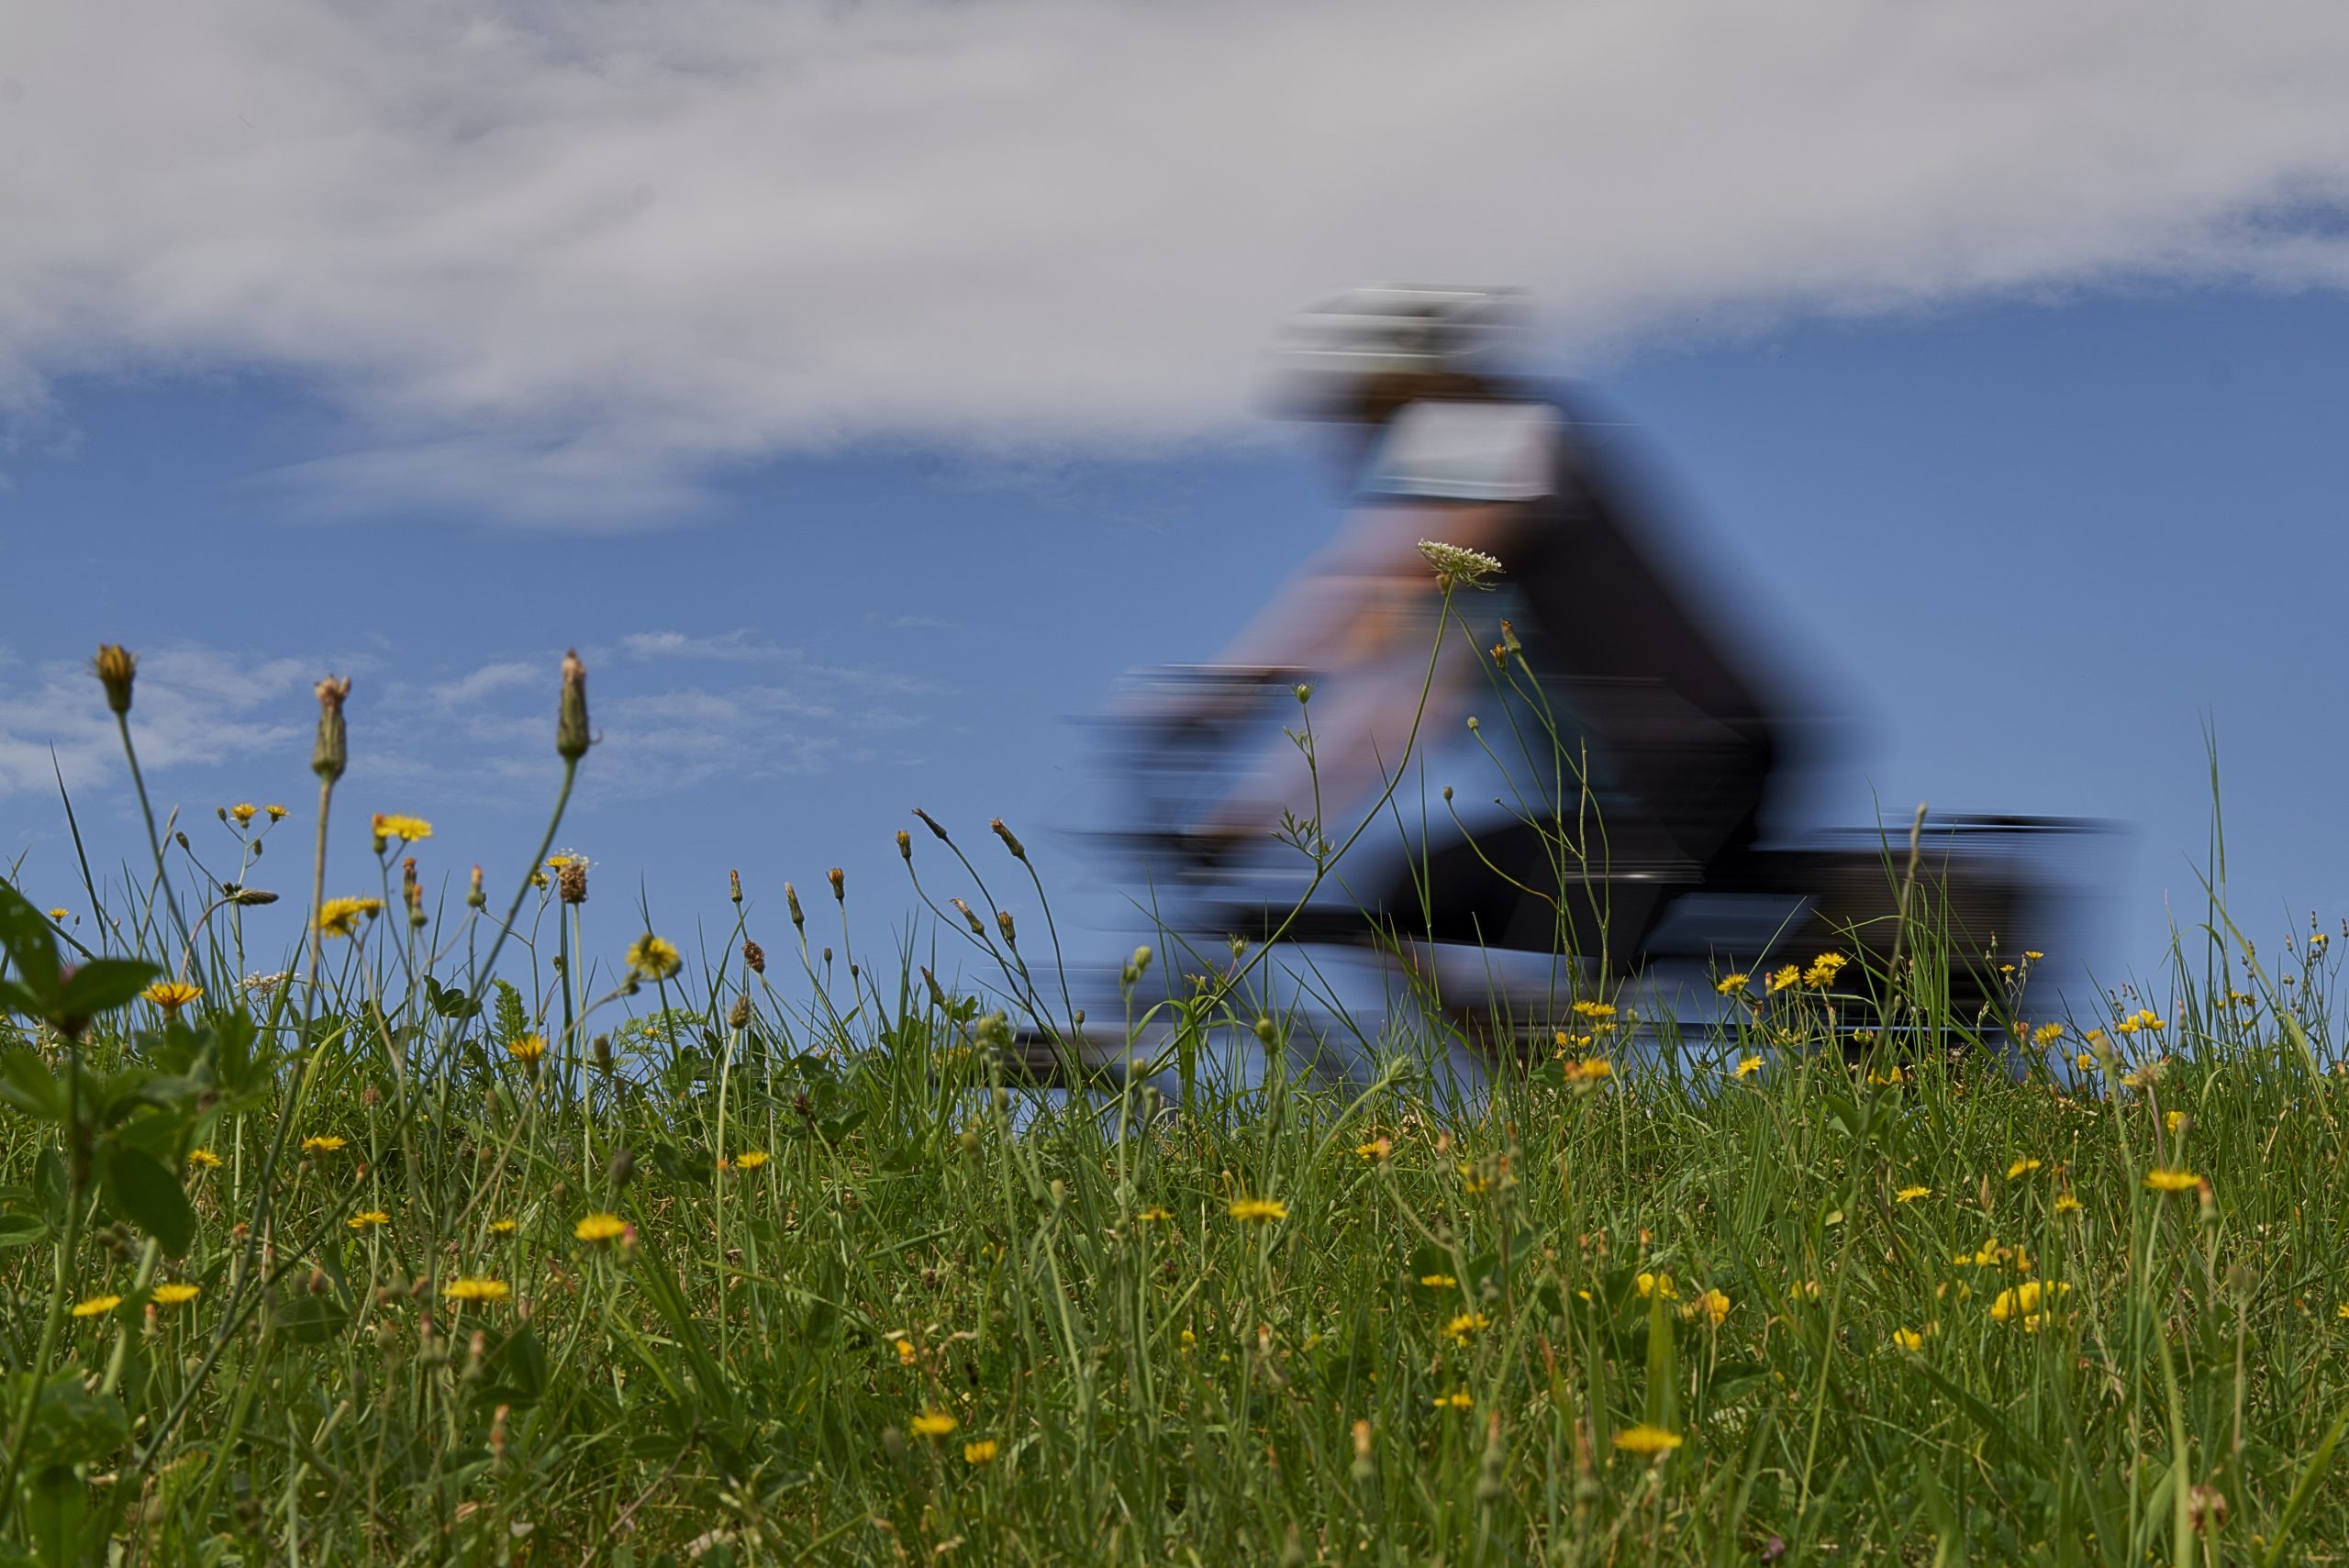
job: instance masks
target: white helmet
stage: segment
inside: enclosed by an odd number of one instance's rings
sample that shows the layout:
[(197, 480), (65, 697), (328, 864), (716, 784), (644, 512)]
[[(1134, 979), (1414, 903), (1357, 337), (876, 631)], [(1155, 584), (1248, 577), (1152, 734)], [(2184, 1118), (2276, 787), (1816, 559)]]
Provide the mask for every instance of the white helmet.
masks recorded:
[(1283, 411), (1310, 416), (1345, 406), (1370, 378), (1397, 375), (1490, 373), (1503, 343), (1524, 325), (1524, 295), (1514, 289), (1380, 285), (1353, 289), (1302, 313), (1283, 328), (1275, 346), (1275, 405)]

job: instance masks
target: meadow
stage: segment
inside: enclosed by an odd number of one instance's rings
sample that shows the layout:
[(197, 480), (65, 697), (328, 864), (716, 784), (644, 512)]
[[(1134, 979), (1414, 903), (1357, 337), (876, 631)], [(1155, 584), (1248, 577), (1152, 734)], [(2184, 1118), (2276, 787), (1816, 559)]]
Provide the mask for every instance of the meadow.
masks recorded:
[[(2122, 1564), (2323, 1562), (2349, 1543), (2349, 1237), (2330, 932), (2253, 943), (2222, 919), (2179, 938), (2157, 987), (2116, 992), (2095, 1018), (2034, 1012), (2031, 954), (1998, 975), (1995, 1005), (1960, 1013), (1932, 976), (1967, 963), (1920, 895), (1888, 962), (1864, 944), (1720, 983), (1731, 1022), (1687, 1033), (1639, 1020), (1602, 986), (1566, 995), (1485, 1097), (1440, 1094), (1428, 1067), (1447, 1014), (1403, 1006), (1371, 1026), (1374, 1068), (1352, 1082), (1306, 1072), (1298, 1021), (1261, 948), (1135, 953), (1122, 1024), (1179, 1067), (1219, 1034), (1260, 1040), (1266, 1070), (1241, 1084), (1179, 1072), (1171, 1095), (1117, 1075), (1075, 1096), (1038, 1090), (1018, 1043), (1054, 1023), (1046, 942), (992, 913), (986, 880), (1036, 875), (1016, 834), (917, 822), (898, 846), (935, 922), (859, 934), (845, 884), (785, 888), (710, 868), (725, 942), (688, 952), (556, 847), (573, 776), (593, 763), (584, 670), (562, 672), (543, 841), (444, 901), (428, 822), (343, 807), (346, 684), (320, 684), (315, 802), (223, 804), (147, 823), (152, 863), (66, 890), (0, 884), (1, 1559), (63, 1562), (1715, 1563), (1865, 1560)], [(135, 660), (109, 646), (90, 689), (118, 718), (135, 782)], [(273, 873), (311, 845), (303, 888), (252, 882), (264, 840)]]

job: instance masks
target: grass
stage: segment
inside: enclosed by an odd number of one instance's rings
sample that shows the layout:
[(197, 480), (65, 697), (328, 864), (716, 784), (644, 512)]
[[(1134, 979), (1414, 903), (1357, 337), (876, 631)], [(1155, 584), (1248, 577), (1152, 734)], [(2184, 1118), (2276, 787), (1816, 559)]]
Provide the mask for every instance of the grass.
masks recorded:
[[(2329, 940), (2310, 932), (2262, 955), (2225, 927), (2154, 995), (2120, 995), (2110, 1018), (2051, 1019), (2015, 1074), (1998, 1051), (2029, 1018), (2026, 962), (1996, 1013), (1959, 1018), (1909, 977), (1964, 961), (1918, 916), (1898, 965), (1828, 965), (1733, 1010), (1731, 1024), (1628, 1049), (1635, 1024), (1598, 995), (1560, 1009), (1564, 1054), (1500, 1075), (1486, 1100), (1438, 1094), (1426, 1067), (1448, 1015), (1406, 1006), (1367, 1027), (1380, 1067), (1364, 1083), (1317, 1078), (1256, 955), (1130, 966), (1128, 999), (1180, 1056), (1219, 1029), (1256, 1031), (1273, 1067), (1242, 1085), (1187, 1072), (1173, 1109), (1131, 1084), (1072, 1101), (1004, 1081), (1012, 1027), (1052, 1018), (1058, 979), (974, 914), (972, 941), (1003, 962), (1004, 1009), (930, 979), (907, 937), (880, 962), (852, 944), (846, 895), (737, 888), (727, 946), (686, 959), (539, 849), (507, 899), (433, 910), (402, 865), (425, 823), (378, 833), (375, 905), (333, 905), (324, 847), (340, 765), (340, 697), (322, 710), (318, 814), (317, 895), (280, 960), (255, 960), (266, 916), (246, 893), (185, 899), (195, 863), (158, 834), (154, 867), (56, 920), (0, 884), (0, 1241), (6, 1553), (134, 1562), (1801, 1562), (1831, 1559), (2122, 1564), (2317, 1561), (2349, 1540), (2335, 1450), (2349, 1413), (2349, 1240)], [(1854, 1048), (1856, 1008), (1972, 1048), (1891, 1054)], [(223, 812), (239, 890), (276, 816)], [(584, 680), (567, 681), (562, 792), (585, 750)], [(941, 828), (935, 876), (977, 891), (982, 870)]]

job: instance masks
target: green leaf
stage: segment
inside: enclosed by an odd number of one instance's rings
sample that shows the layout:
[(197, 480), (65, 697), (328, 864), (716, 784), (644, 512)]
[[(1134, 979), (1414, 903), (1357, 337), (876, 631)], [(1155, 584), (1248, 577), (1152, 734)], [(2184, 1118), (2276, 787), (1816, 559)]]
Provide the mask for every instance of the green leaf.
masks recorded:
[(116, 958), (99, 958), (80, 965), (64, 982), (54, 1010), (62, 1017), (87, 1019), (127, 1005), (162, 972), (158, 966), (139, 961)]
[(527, 1011), (519, 992), (510, 982), (501, 978), (495, 981), (495, 1022), (499, 1044), (509, 1044), (530, 1031)]
[(429, 1002), (434, 1012), (443, 1018), (462, 1021), (476, 1018), (482, 1011), (482, 1003), (461, 989), (444, 985), (434, 977), (429, 975), (423, 978)]
[(348, 1325), (350, 1313), (331, 1296), (305, 1295), (296, 1297), (284, 1308), (278, 1319), (278, 1329), (295, 1344), (311, 1344), (325, 1342), (340, 1334)]
[(45, 1145), (35, 1161), (33, 1187), (45, 1218), (52, 1228), (62, 1228), (70, 1203), (70, 1188), (68, 1175), (61, 1155), (54, 1145)]
[(87, 1507), (87, 1487), (70, 1466), (59, 1464), (42, 1467), (29, 1474), (28, 1486), (28, 1525), (37, 1561), (50, 1568), (69, 1568), (80, 1561), (79, 1543)]
[(40, 1012), (48, 1012), (58, 997), (60, 962), (53, 932), (48, 919), (6, 880), (0, 880), (0, 946), (16, 969), (24, 991)]
[(475, 1397), (480, 1403), (527, 1407), (541, 1401), (548, 1385), (548, 1362), (544, 1349), (530, 1329), (523, 1324), (489, 1350), (484, 1361), (485, 1379)]
[(157, 1240), (170, 1256), (183, 1255), (196, 1232), (196, 1217), (174, 1175), (151, 1155), (134, 1148), (117, 1143), (108, 1145), (101, 1159), (101, 1181), (109, 1204)]
[(40, 1240), (48, 1231), (48, 1226), (37, 1215), (18, 1212), (0, 1213), (0, 1249), (31, 1244)]
[[(78, 1372), (54, 1375), (40, 1387), (22, 1456), (27, 1466), (73, 1465), (97, 1462), (117, 1450), (129, 1433), (128, 1417), (118, 1398), (90, 1393)], [(17, 1408), (28, 1374), (19, 1373), (6, 1379), (6, 1407)]]
[(0, 1100), (39, 1120), (62, 1125), (69, 1115), (64, 1088), (37, 1053), (28, 1050), (12, 1049), (0, 1051)]

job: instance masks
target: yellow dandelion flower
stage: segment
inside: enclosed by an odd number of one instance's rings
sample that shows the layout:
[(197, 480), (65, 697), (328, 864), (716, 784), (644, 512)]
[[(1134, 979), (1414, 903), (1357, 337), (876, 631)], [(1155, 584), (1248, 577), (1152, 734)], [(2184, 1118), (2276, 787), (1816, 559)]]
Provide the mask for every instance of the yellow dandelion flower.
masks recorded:
[(1572, 1011), (1578, 1016), (1589, 1018), (1610, 1018), (1616, 1016), (1618, 1010), (1613, 1005), (1587, 1000), (1578, 1000), (1572, 1005)]
[(201, 1288), (194, 1284), (179, 1283), (167, 1283), (154, 1286), (150, 1297), (156, 1305), (168, 1307), (184, 1304), (197, 1297)]
[(1890, 1338), (1890, 1341), (1897, 1349), (1912, 1352), (1920, 1351), (1923, 1344), (1922, 1333), (1905, 1328), (1896, 1329)]
[(314, 1135), (304, 1139), (299, 1146), (301, 1152), (310, 1155), (324, 1155), (339, 1151), (348, 1147), (347, 1140), (340, 1135)]
[(1720, 995), (1728, 995), (1744, 993), (1750, 984), (1751, 975), (1743, 971), (1722, 975), (1715, 984), (1715, 988)]
[(384, 905), (379, 897), (345, 897), (327, 900), (317, 912), (317, 929), (325, 936), (348, 938), (355, 935), (361, 917), (372, 918), (381, 914)]
[(1741, 1079), (1758, 1073), (1765, 1067), (1765, 1059), (1757, 1054), (1748, 1054), (1741, 1060), (1734, 1070), (1734, 1075)]
[(2062, 1214), (2080, 1212), (2083, 1207), (2081, 1201), (2072, 1194), (2066, 1193), (2060, 1195), (2055, 1199), (2053, 1207), (2055, 1213)]
[(965, 1462), (973, 1466), (982, 1466), (991, 1462), (997, 1457), (998, 1446), (995, 1440), (980, 1440), (965, 1443), (963, 1451)]
[(621, 1237), (629, 1229), (628, 1222), (614, 1212), (592, 1212), (579, 1219), (574, 1226), (574, 1236), (579, 1240), (594, 1243), (608, 1241)]
[(548, 1043), (543, 1035), (534, 1032), (524, 1034), (508, 1042), (506, 1049), (513, 1059), (526, 1066), (532, 1066), (543, 1060), (548, 1049)]
[(1841, 952), (1828, 952), (1818, 955), (1802, 974), (1803, 984), (1814, 989), (1829, 988), (1850, 961)]
[(510, 1286), (505, 1282), (494, 1278), (478, 1276), (463, 1276), (451, 1282), (443, 1287), (443, 1296), (451, 1300), (469, 1303), (497, 1303), (508, 1300), (511, 1294)]
[(78, 1318), (95, 1318), (110, 1312), (119, 1306), (124, 1298), (118, 1295), (108, 1294), (93, 1296), (81, 1301), (71, 1308), (72, 1316)]
[(1173, 1212), (1162, 1207), (1153, 1206), (1140, 1212), (1136, 1217), (1140, 1220), (1152, 1223), (1171, 1221), (1174, 1218)]
[(270, 817), (273, 822), (284, 820), (290, 813), (289, 808), (281, 804), (267, 804), (262, 809)]
[(769, 1162), (770, 1156), (766, 1151), (753, 1151), (738, 1154), (734, 1161), (737, 1169), (743, 1172), (756, 1171)]
[(1465, 1391), (1457, 1391), (1453, 1393), (1435, 1396), (1432, 1401), (1433, 1408), (1465, 1410), (1473, 1408), (1473, 1396)]
[(1614, 1075), (1614, 1068), (1611, 1062), (1600, 1058), (1588, 1058), (1570, 1063), (1564, 1070), (1569, 1080), (1585, 1086), (1593, 1086)]
[(2075, 1064), (2077, 1069), (2083, 1072), (2096, 1071), (2098, 1067), (2097, 1058), (2091, 1053), (2084, 1051), (2076, 1054)]
[(1457, 1344), (1464, 1344), (1476, 1333), (1489, 1327), (1489, 1319), (1482, 1313), (1464, 1313), (1454, 1316), (1447, 1324), (1443, 1332)]
[(1392, 1139), (1382, 1137), (1367, 1140), (1355, 1146), (1354, 1153), (1364, 1160), (1385, 1161), (1390, 1157), (1392, 1150)]
[(1790, 964), (1770, 973), (1765, 983), (1767, 992), (1774, 994), (1798, 984), (1802, 977), (1802, 969), (1798, 966)]
[(2040, 1025), (2032, 1031), (2032, 1040), (2036, 1046), (2043, 1049), (2058, 1040), (2065, 1032), (2065, 1026), (2059, 1022), (2050, 1022)]
[(159, 981), (146, 987), (140, 995), (169, 1013), (175, 1014), (184, 1006), (199, 999), (202, 994), (199, 987), (184, 981)]
[(1676, 1290), (1672, 1274), (1642, 1272), (1636, 1276), (1635, 1284), (1639, 1295), (1643, 1298), (1661, 1296), (1664, 1300), (1676, 1299)]
[(353, 1214), (346, 1222), (348, 1228), (354, 1231), (363, 1231), (369, 1229), (389, 1225), (391, 1216), (387, 1212), (380, 1210), (367, 1210)]
[(1447, 1289), (1455, 1288), (1458, 1283), (1456, 1277), (1449, 1273), (1434, 1273), (1420, 1276), (1419, 1283), (1423, 1287), (1437, 1289)]
[(249, 825), (259, 813), (259, 808), (250, 803), (239, 803), (228, 808), (228, 815), (240, 826)]
[(646, 932), (630, 946), (626, 956), (628, 967), (632, 975), (653, 980), (665, 980), (676, 974), (682, 966), (682, 956), (674, 945), (654, 934)]
[(50, 908), (47, 912), (49, 918), (54, 922), (62, 923), (72, 917), (70, 909), (62, 906)]
[(925, 1412), (913, 1418), (909, 1424), (915, 1435), (934, 1440), (948, 1436), (958, 1429), (960, 1421), (952, 1415), (941, 1412)]
[(2344, 1304), (2337, 1308), (2337, 1317), (2343, 1319), (2349, 1319), (2349, 1304)]
[(1895, 1194), (1895, 1202), (1904, 1204), (1911, 1202), (1932, 1195), (1932, 1190), (1929, 1185), (1913, 1185), (1901, 1188)]
[(903, 1337), (898, 1337), (892, 1341), (901, 1366), (912, 1366), (918, 1362), (918, 1351), (910, 1340)]
[(1288, 1209), (1283, 1201), (1259, 1198), (1242, 1198), (1232, 1201), (1227, 1209), (1233, 1219), (1261, 1224), (1288, 1218)]
[(2186, 1118), (2186, 1112), (2173, 1108), (2165, 1114), (2165, 1130), (2174, 1135), (2179, 1131)]
[(2006, 1172), (2007, 1179), (2011, 1181), (2042, 1168), (2044, 1162), (2033, 1157), (2024, 1156), (2014, 1160)]
[(1662, 1457), (1681, 1447), (1685, 1440), (1682, 1436), (1653, 1425), (1642, 1423), (1616, 1431), (1611, 1440), (1614, 1447), (1623, 1451), (1651, 1457)]
[(2201, 1183), (2201, 1178), (2194, 1173), (2181, 1169), (2154, 1168), (2148, 1171), (2144, 1179), (2144, 1184), (2148, 1189), (2164, 1193), (2179, 1193), (2196, 1190)]
[(517, 1221), (509, 1217), (492, 1220), (488, 1228), (492, 1233), (501, 1236), (512, 1235), (517, 1229)]
[(378, 841), (395, 838), (411, 843), (432, 838), (432, 828), (429, 822), (413, 816), (375, 814), (373, 817), (373, 832)]
[(186, 1164), (202, 1169), (218, 1169), (223, 1163), (221, 1157), (208, 1148), (198, 1147), (190, 1150), (186, 1157)]

